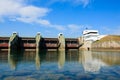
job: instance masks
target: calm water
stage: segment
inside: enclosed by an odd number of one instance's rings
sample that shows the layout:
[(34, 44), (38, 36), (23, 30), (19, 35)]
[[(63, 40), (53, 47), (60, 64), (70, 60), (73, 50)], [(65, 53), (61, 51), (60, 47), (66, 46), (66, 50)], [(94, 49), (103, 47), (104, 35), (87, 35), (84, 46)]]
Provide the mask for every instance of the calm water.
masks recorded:
[(16, 52), (15, 53), (7, 51), (0, 51), (0, 80), (120, 80), (120, 52), (110, 52), (98, 51), (100, 52), (92, 51), (94, 52), (88, 51), (77, 51), (73, 50), (75, 51), (53, 51), (40, 51), (42, 52), (34, 51)]

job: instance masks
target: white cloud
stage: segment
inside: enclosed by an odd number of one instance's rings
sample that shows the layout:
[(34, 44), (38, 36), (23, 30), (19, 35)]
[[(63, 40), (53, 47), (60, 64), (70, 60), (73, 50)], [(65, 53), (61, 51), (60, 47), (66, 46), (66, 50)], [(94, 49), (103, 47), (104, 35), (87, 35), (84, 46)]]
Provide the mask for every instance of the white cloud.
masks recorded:
[(80, 24), (82, 25), (73, 24), (69, 24), (68, 26), (67, 24), (67, 27), (69, 30), (70, 31), (73, 33), (81, 32), (82, 31), (86, 29), (86, 28), (91, 29), (93, 27), (89, 25), (84, 25)]
[(42, 20), (37, 20), (36, 22), (42, 25), (47, 26), (48, 26), (48, 27), (52, 25), (48, 20), (46, 20), (40, 19)]
[(49, 10), (44, 8), (40, 8), (33, 6), (29, 5), (31, 6), (26, 6), (21, 8), (19, 12), (19, 13), (21, 16), (22, 17), (32, 17), (36, 18), (45, 16), (46, 14)]
[(110, 27), (105, 26), (101, 27), (101, 32), (102, 30), (103, 34), (110, 35), (120, 35), (120, 26), (112, 28)]
[(85, 27), (84, 25), (78, 25), (74, 24), (71, 24), (67, 25), (67, 28), (69, 31), (64, 32), (69, 35), (71, 35), (71, 37), (77, 37), (81, 35), (81, 31), (83, 31)]
[(90, 2), (90, 0), (76, 0), (76, 2), (74, 3), (83, 4), (83, 7), (86, 7)]
[(29, 23), (33, 23), (37, 21), (37, 19), (32, 17), (15, 17), (17, 18), (13, 18), (15, 22), (17, 20), (22, 22)]
[(42, 18), (45, 16), (46, 16), (46, 15), (49, 11), (49, 9), (45, 8), (38, 7), (31, 5), (26, 5), (28, 4), (23, 1), (25, 0), (0, 0), (0, 21), (4, 21), (5, 17), (6, 18), (11, 21), (20, 21), (26, 23), (36, 23), (41, 25), (47, 27), (53, 28), (59, 30), (65, 30), (65, 28), (61, 25), (57, 25), (51, 24), (51, 22)]
[[(5, 19), (3, 18), (6, 18), (13, 21), (17, 20), (20, 21), (29, 23), (34, 22), (35, 22), (39, 21), (39, 18), (41, 22), (42, 16), (43, 18), (49, 11), (49, 9), (45, 8), (38, 7), (31, 5), (26, 5), (28, 4), (23, 1), (25, 0), (0, 0), (0, 19), (3, 20)], [(43, 21), (43, 25), (45, 21), (42, 20)]]
[(65, 31), (66, 30), (65, 26), (61, 25), (51, 25), (52, 27), (58, 29), (56, 30)]
[(62, 3), (69, 2), (70, 4), (79, 5), (83, 5), (83, 7), (85, 7), (93, 0), (52, 0), (48, 2), (48, 4), (52, 4), (58, 2), (64, 2)]
[(80, 30), (80, 29), (84, 27), (85, 26), (81, 25), (70, 24), (69, 26), (68, 24), (68, 29), (72, 31), (72, 32), (76, 32)]
[(19, 9), (19, 7), (20, 9), (22, 5), (20, 5), (22, 4), (17, 1), (14, 2), (14, 0), (0, 0), (0, 16), (2, 16), (6, 15), (4, 16), (13, 15), (17, 14), (17, 13)]
[[(5, 20), (6, 18), (11, 21), (20, 21), (26, 23), (36, 23), (46, 27), (53, 28), (57, 30), (65, 32), (66, 31), (69, 29), (70, 31), (74, 32), (74, 33), (79, 31), (82, 27), (83, 29), (83, 25), (78, 25), (72, 24), (64, 26), (64, 25), (53, 24), (49, 21), (44, 19), (44, 15), (45, 17), (50, 10), (47, 8), (37, 7), (33, 5), (30, 5), (25, 2), (27, 0), (0, 0), (0, 22)], [(52, 0), (56, 2), (56, 1), (67, 2), (84, 4), (85, 6), (88, 5), (90, 0)]]

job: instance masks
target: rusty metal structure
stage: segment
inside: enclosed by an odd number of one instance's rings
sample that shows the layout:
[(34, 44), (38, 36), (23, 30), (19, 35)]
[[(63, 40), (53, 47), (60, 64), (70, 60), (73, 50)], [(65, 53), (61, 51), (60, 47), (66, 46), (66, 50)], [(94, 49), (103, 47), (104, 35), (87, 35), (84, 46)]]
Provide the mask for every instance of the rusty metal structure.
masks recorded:
[[(37, 46), (36, 39), (35, 37), (19, 37), (15, 43), (15, 39), (12, 40), (14, 40), (14, 44), (12, 41), (12, 45), (15, 46), (20, 49), (36, 49), (36, 44)], [(38, 42), (39, 45), (39, 49), (59, 49), (59, 48), (61, 44), (62, 43), (60, 43), (58, 38), (45, 38), (41, 37), (39, 44)], [(78, 38), (65, 38), (65, 49), (79, 49), (79, 47), (83, 44), (79, 42)], [(0, 37), (0, 49), (9, 49), (10, 43), (11, 45), (10, 41), (10, 37)], [(17, 45), (18, 44), (20, 45)]]

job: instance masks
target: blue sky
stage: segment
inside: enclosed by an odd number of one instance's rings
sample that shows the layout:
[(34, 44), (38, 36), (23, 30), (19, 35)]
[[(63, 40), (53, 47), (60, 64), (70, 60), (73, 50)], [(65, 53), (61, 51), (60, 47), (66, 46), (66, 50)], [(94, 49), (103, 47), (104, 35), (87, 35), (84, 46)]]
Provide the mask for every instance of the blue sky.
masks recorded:
[(94, 29), (99, 30), (100, 34), (109, 34), (120, 35), (120, 0), (0, 0), (0, 36), (9, 36), (13, 33), (11, 32), (18, 32), (19, 34), (19, 36), (29, 36), (33, 37), (38, 33), (36, 32), (40, 32), (43, 37), (57, 37), (59, 33), (63, 33), (65, 37), (78, 37), (82, 35), (82, 31), (87, 27), (89, 29)]

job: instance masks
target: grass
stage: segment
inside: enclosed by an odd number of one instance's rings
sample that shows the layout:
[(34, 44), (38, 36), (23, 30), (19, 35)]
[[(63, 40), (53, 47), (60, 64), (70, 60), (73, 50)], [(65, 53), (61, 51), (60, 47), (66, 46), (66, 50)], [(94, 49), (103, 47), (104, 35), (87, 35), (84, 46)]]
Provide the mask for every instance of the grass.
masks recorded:
[(106, 36), (97, 41), (93, 42), (96, 43), (104, 42), (111, 41), (120, 41), (120, 36), (118, 35), (110, 35)]

